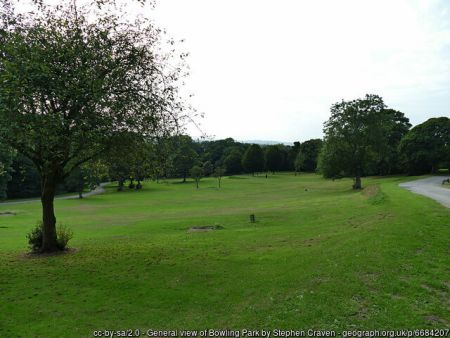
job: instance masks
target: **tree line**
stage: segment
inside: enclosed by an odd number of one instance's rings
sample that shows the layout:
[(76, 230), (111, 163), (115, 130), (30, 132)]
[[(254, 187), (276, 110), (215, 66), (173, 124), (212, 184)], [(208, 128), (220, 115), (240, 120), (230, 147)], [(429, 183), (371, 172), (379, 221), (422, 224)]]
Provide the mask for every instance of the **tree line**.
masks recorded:
[[(362, 99), (336, 103), (332, 108), (332, 116), (325, 124), (324, 139), (313, 139), (288, 145), (283, 144), (269, 145), (248, 144), (229, 138), (218, 140), (193, 140), (189, 135), (176, 135), (154, 141), (128, 136), (128, 141), (116, 145), (113, 150), (100, 155), (96, 160), (83, 164), (71, 173), (58, 187), (57, 193), (77, 192), (81, 195), (86, 188), (93, 188), (103, 181), (117, 181), (119, 192), (126, 188), (140, 190), (144, 179), (162, 180), (170, 178), (180, 178), (184, 183), (189, 176), (198, 182), (202, 177), (244, 174), (272, 173), (286, 171), (299, 172), (321, 172), (326, 178), (355, 177), (355, 189), (361, 188), (361, 177), (367, 176), (400, 174), (417, 175), (437, 172), (439, 168), (450, 169), (449, 141), (450, 121), (447, 117), (432, 118), (412, 128), (409, 120), (402, 112), (385, 107), (380, 96), (369, 95)], [(1, 154), (0, 197), (5, 198), (24, 198), (41, 196), (40, 174), (29, 158), (1, 144)]]
[[(239, 142), (231, 138), (220, 140), (193, 140), (189, 135), (176, 135), (157, 140), (143, 139), (136, 137), (133, 141), (130, 134), (127, 141), (116, 145), (112, 150), (106, 151), (95, 159), (81, 165), (59, 184), (57, 192), (78, 192), (81, 198), (83, 190), (97, 186), (100, 182), (109, 181), (118, 181), (118, 191), (126, 189), (141, 189), (143, 179), (151, 179), (158, 181), (170, 178), (180, 178), (184, 183), (188, 177), (202, 177), (244, 174), (248, 173), (253, 175), (263, 172), (278, 172), (283, 171), (310, 172), (316, 170), (318, 156), (322, 143), (321, 139), (312, 139), (302, 143), (294, 142), (293, 146), (281, 144), (273, 145), (262, 145)], [(2, 157), (3, 171), (0, 177), (0, 193), (3, 198), (26, 198), (40, 196), (41, 182), (40, 173), (31, 160), (25, 156), (3, 145)], [(199, 169), (194, 169), (195, 175), (191, 174), (194, 167)]]

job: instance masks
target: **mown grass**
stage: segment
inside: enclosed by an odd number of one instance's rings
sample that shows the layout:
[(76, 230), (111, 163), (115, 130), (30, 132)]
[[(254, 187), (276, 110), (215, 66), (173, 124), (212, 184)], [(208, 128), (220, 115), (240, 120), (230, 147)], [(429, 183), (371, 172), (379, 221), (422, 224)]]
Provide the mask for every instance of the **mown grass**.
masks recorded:
[[(327, 181), (314, 174), (298, 175), (279, 174), (268, 178), (244, 176), (240, 179), (223, 179), (220, 191), (214, 179), (202, 179), (198, 191), (192, 183), (183, 184), (147, 182), (142, 191), (117, 192), (110, 186), (105, 194), (78, 200), (56, 200), (57, 219), (72, 228), (75, 236), (70, 245), (78, 250), (68, 254), (46, 257), (30, 257), (24, 254), (27, 250), (25, 235), (40, 217), (40, 204), (36, 203), (0, 207), (0, 212), (13, 211), (17, 215), (0, 217), (0, 337), (89, 337), (95, 329), (153, 328), (158, 329), (254, 328), (383, 329), (448, 327), (450, 323), (450, 211), (436, 202), (398, 187), (398, 183), (412, 178), (397, 177), (364, 179), (363, 184), (369, 187), (365, 192), (352, 192), (350, 180)], [(189, 226), (220, 225), (224, 230), (187, 233)], [(256, 214), (257, 223), (249, 223), (250, 213)]]

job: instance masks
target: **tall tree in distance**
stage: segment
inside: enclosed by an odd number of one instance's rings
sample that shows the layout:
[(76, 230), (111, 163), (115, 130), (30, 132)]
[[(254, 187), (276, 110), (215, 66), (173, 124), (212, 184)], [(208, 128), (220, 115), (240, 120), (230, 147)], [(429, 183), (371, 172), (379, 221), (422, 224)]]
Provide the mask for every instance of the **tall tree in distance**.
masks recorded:
[(247, 149), (242, 158), (242, 165), (245, 170), (250, 173), (254, 176), (255, 172), (260, 172), (264, 170), (264, 153), (261, 147), (257, 144), (251, 144)]
[(226, 168), (223, 166), (217, 166), (214, 171), (213, 176), (215, 176), (217, 178), (218, 182), (218, 187), (220, 190), (221, 186), (221, 180), (226, 171)]
[(361, 189), (361, 178), (367, 165), (385, 144), (387, 137), (387, 132), (386, 127), (388, 124), (384, 112), (385, 106), (382, 98), (376, 95), (367, 95), (362, 99), (358, 99), (350, 101), (344, 101), (336, 103), (331, 107), (331, 117), (324, 123), (325, 146), (321, 155), (321, 167), (325, 169), (323, 172), (325, 176), (334, 175), (341, 172), (346, 175), (354, 177), (354, 182), (353, 189)]
[(301, 171), (312, 172), (316, 171), (318, 158), (319, 153), (322, 146), (323, 141), (320, 139), (311, 139), (301, 143), (299, 152), (301, 153), (300, 157), (297, 157), (296, 160), (300, 160), (299, 166)]
[(54, 6), (44, 6), (41, 1), (36, 1), (32, 12), (22, 15), (16, 15), (13, 10), (2, 12), (0, 30), (0, 136), (4, 142), (33, 161), (39, 172), (42, 186), (41, 196), (43, 215), (43, 252), (56, 251), (56, 221), (53, 202), (57, 185), (80, 165), (96, 157), (110, 147), (112, 139), (119, 138), (122, 133), (132, 132), (145, 136), (168, 134), (177, 128), (183, 113), (183, 105), (179, 99), (178, 90), (184, 67), (176, 65), (187, 55), (170, 52), (165, 53), (163, 32), (143, 17), (128, 21), (123, 19), (125, 14), (110, 9), (116, 4), (114, 0), (98, 0), (90, 2), (87, 6), (78, 8), (73, 3), (61, 2)]
[(204, 174), (203, 170), (200, 166), (196, 165), (190, 169), (190, 174), (191, 176), (194, 180), (196, 184), (196, 187), (198, 190), (199, 186), (199, 182), (201, 178), (202, 178)]
[(305, 155), (303, 152), (299, 151), (298, 151), (297, 155), (294, 161), (294, 165), (295, 175), (303, 170), (305, 161)]
[(273, 173), (282, 169), (284, 159), (283, 157), (283, 153), (279, 146), (277, 145), (271, 145), (266, 147), (265, 156), (265, 166), (267, 170), (272, 172)]
[(173, 168), (177, 175), (183, 177), (183, 183), (185, 183), (190, 170), (198, 161), (198, 155), (194, 148), (193, 141), (190, 136), (186, 135), (180, 135), (174, 137), (171, 139), (174, 151)]
[(242, 171), (242, 156), (243, 158), (242, 152), (238, 149), (240, 148), (235, 148), (230, 151), (230, 153), (224, 158), (223, 162), (226, 169), (227, 173), (232, 175), (236, 174), (240, 174)]

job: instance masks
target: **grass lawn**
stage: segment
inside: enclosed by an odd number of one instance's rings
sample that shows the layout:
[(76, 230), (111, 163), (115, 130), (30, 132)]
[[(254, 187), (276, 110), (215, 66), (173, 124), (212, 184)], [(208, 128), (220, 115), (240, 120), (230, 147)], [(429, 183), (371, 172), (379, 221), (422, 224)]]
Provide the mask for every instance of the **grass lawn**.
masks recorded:
[[(146, 182), (142, 191), (115, 192), (114, 187), (107, 187), (107, 193), (80, 200), (59, 200), (55, 202), (58, 221), (72, 227), (75, 237), (69, 244), (78, 250), (71, 253), (48, 257), (30, 257), (24, 254), (27, 250), (25, 235), (40, 217), (40, 203), (0, 206), (0, 212), (13, 211), (16, 215), (0, 216), (0, 337), (89, 337), (95, 329), (205, 329), (213, 328), (244, 329), (377, 329), (448, 328), (450, 324), (450, 210), (427, 198), (399, 188), (397, 184), (412, 178), (398, 177), (363, 179), (364, 192), (352, 192), (350, 179), (327, 181), (314, 174), (299, 175), (278, 174), (268, 178), (244, 176), (222, 179), (222, 189), (216, 189), (216, 179), (202, 179), (198, 191), (192, 182), (187, 184)], [(190, 226), (219, 225), (225, 229), (207, 232), (186, 232)], [(251, 213), (256, 215), (256, 224), (248, 222)]]

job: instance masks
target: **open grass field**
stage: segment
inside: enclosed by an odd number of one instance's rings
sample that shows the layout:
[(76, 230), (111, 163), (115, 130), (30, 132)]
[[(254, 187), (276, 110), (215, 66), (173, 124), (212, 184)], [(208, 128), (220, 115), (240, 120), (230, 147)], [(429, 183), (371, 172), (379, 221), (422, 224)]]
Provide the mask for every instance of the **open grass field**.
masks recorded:
[[(40, 203), (35, 203), (0, 207), (0, 211), (15, 211), (16, 216), (0, 216), (0, 337), (89, 337), (95, 329), (158, 329), (261, 328), (346, 330), (351, 329), (449, 328), (450, 322), (450, 210), (431, 200), (399, 188), (397, 184), (412, 178), (399, 177), (363, 179), (364, 192), (352, 192), (350, 180), (327, 181), (314, 174), (301, 175), (281, 174), (267, 178), (244, 176), (222, 179), (222, 189), (216, 189), (216, 179), (202, 179), (199, 191), (192, 184), (146, 182), (142, 191), (117, 192), (110, 186), (106, 193), (81, 200), (60, 200), (55, 202), (58, 221), (71, 227), (75, 235), (69, 245), (77, 250), (68, 254), (46, 257), (30, 257), (24, 254), (27, 250), (25, 235), (40, 217)], [(219, 224), (225, 229), (206, 232), (187, 232), (188, 227)], [(256, 215), (256, 224), (248, 222), (251, 213)]]

